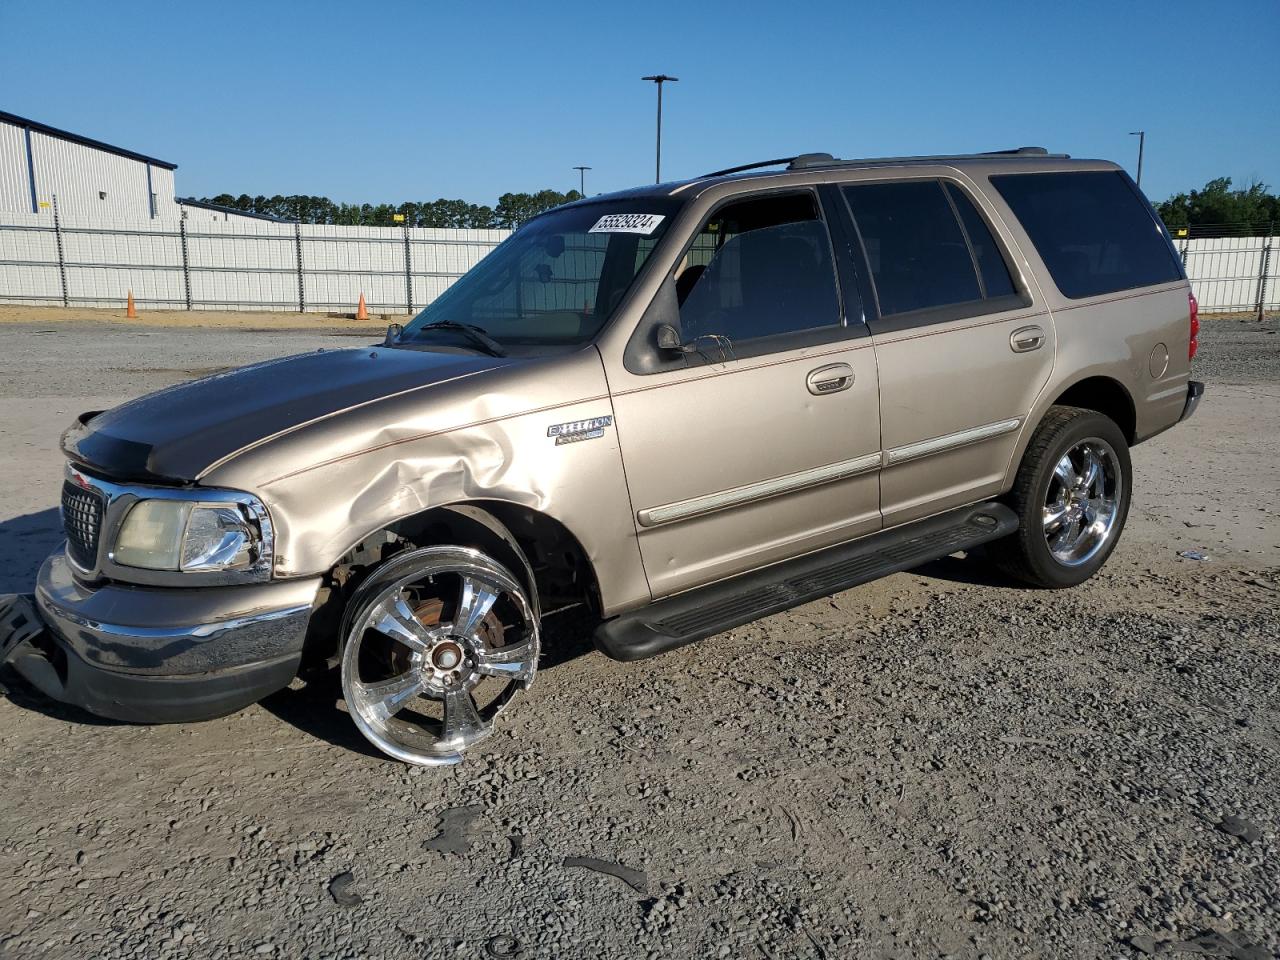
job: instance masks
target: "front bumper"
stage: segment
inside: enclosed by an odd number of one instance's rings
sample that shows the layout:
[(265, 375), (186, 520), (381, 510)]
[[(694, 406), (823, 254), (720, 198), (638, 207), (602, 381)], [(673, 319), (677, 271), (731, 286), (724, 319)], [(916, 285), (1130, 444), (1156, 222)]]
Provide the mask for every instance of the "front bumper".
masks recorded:
[(76, 580), (62, 551), (46, 559), (37, 578), (34, 604), (47, 632), (18, 644), (8, 658), (13, 667), (44, 694), (112, 719), (146, 723), (195, 721), (232, 713), (287, 685), (296, 673), (319, 579), (282, 581), (253, 585), (192, 589), (148, 588), (111, 584), (89, 587)]

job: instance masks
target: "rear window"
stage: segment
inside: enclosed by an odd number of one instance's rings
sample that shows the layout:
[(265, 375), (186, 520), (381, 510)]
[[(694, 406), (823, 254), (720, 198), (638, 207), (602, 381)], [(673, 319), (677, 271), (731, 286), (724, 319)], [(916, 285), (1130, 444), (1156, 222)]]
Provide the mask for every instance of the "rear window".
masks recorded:
[(877, 293), (882, 316), (980, 300), (982, 296), (974, 264), (959, 223), (938, 180), (849, 185), (842, 190), (861, 235)]
[(1059, 290), (1068, 298), (1076, 299), (1170, 282), (1183, 278), (1181, 267), (1159, 224), (1122, 173), (1108, 171), (1091, 171), (1001, 175), (990, 177), (991, 182), (1008, 203), (1036, 247)]

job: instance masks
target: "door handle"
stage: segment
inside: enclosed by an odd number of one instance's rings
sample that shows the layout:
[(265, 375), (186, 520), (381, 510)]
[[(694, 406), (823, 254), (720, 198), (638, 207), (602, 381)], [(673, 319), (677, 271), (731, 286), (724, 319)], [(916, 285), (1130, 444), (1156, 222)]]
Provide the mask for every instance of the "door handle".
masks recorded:
[(810, 372), (806, 379), (806, 385), (809, 392), (814, 395), (819, 396), (843, 391), (851, 387), (855, 379), (854, 371), (848, 364), (838, 363), (820, 367)]
[(1043, 346), (1046, 341), (1046, 336), (1044, 331), (1040, 326), (1032, 325), (1016, 329), (1010, 336), (1010, 347), (1016, 353), (1023, 353), (1036, 350)]

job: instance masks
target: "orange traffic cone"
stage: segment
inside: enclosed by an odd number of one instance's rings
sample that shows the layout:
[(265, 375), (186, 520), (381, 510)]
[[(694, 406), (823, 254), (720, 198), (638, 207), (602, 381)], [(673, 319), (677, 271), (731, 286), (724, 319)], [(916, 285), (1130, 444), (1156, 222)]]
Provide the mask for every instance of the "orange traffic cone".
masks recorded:
[(367, 321), (369, 317), (365, 300), (363, 293), (361, 291), (359, 298), (355, 319), (358, 321)]
[(127, 294), (127, 298), (126, 317), (132, 319), (137, 319), (137, 313), (133, 296), (130, 289)]

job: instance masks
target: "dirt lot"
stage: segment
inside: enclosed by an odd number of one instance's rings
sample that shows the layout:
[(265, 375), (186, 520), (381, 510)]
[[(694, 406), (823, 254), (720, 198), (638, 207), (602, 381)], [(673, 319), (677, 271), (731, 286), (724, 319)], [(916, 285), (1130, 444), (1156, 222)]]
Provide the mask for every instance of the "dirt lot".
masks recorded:
[[(482, 752), (456, 768), (420, 772), (371, 755), (327, 688), (288, 690), (236, 716), (199, 725), (145, 728), (104, 723), (41, 698), (8, 673), (0, 706), (0, 957), (707, 957), (711, 958), (1124, 957), (1158, 953), (1265, 959), (1280, 945), (1280, 323), (1207, 322), (1197, 369), (1209, 392), (1195, 419), (1134, 451), (1137, 497), (1121, 548), (1098, 578), (1071, 592), (1026, 591), (994, 576), (976, 559), (949, 558), (649, 661), (623, 666), (585, 649), (572, 623), (556, 628), (555, 661)], [(57, 543), (58, 434), (75, 413), (250, 358), (334, 344), (335, 329), (271, 332), (40, 320), (0, 324), (0, 592), (27, 589), (40, 558)], [(634, 869), (633, 883), (565, 860), (579, 856)]]

